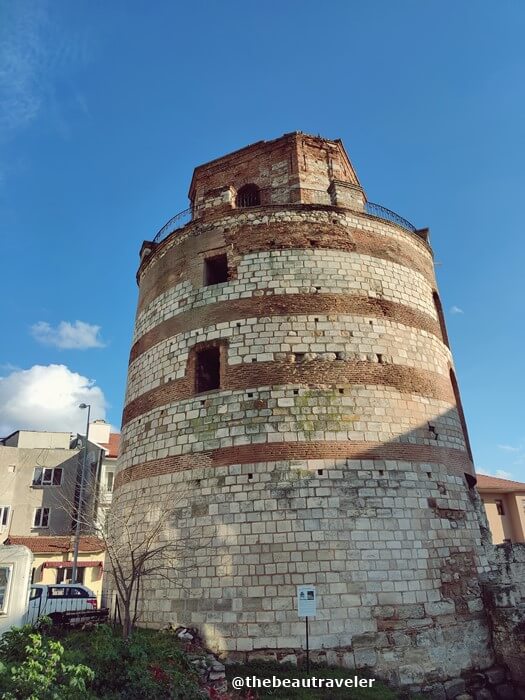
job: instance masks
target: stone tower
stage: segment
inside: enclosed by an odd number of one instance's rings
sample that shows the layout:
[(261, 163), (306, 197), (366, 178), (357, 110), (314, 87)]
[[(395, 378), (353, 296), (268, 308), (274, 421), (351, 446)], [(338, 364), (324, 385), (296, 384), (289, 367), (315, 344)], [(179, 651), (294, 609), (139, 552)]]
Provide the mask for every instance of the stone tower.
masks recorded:
[(181, 500), (163, 535), (195, 543), (185, 589), (146, 583), (142, 618), (149, 627), (171, 623), (198, 626), (211, 646), (234, 655), (298, 653), (304, 643), (304, 622), (298, 619), (295, 605), (296, 585), (310, 583), (318, 588), (318, 615), (310, 624), (310, 643), (318, 658), (358, 668), (366, 665), (397, 684), (416, 685), (457, 676), (466, 669), (487, 667), (492, 661), (488, 629), (480, 595), (479, 576), (486, 566), (481, 555), (474, 468), (437, 289), (428, 233), (367, 199), (341, 141), (331, 141), (297, 132), (268, 142), (259, 142), (196, 168), (191, 182), (188, 220), (174, 218), (154, 240), (143, 243), (138, 278), (140, 291), (123, 418), (122, 470), (116, 482), (115, 507), (122, 518), (132, 515), (137, 531), (163, 494), (175, 492)]

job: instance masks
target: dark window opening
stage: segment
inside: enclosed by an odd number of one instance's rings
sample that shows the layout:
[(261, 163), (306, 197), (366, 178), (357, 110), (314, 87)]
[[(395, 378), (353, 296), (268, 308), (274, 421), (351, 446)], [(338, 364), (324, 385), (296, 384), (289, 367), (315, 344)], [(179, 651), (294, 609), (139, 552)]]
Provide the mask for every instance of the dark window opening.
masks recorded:
[(458, 412), (463, 431), (467, 451), (470, 461), (473, 462), (473, 457), (469, 437), (459, 391), (458, 383), (453, 369), (450, 369), (449, 373), (456, 403), (456, 408)]
[(442, 339), (445, 344), (449, 347), (449, 341), (445, 323), (444, 313), (443, 310), (439, 295), (435, 290), (433, 293), (433, 299), (436, 312), (439, 322)]
[(464, 473), (464, 475), (468, 488), (471, 489), (475, 487), (477, 482), (476, 478), (470, 474), (466, 473)]
[(48, 526), (49, 520), (49, 516), (50, 508), (47, 507), (43, 508), (36, 508), (34, 515), (33, 527), (37, 528), (40, 527), (44, 528)]
[(227, 255), (225, 254), (215, 256), (204, 259), (204, 285), (207, 286), (219, 284), (227, 281), (228, 277), (228, 270)]
[(249, 473), (248, 476), (248, 480), (252, 480), (253, 478), (253, 473)]
[(322, 476), (324, 472), (323, 473), (323, 469), (318, 469), (317, 472), (318, 475), (321, 476)]
[(502, 500), (496, 500), (496, 506), (498, 515), (505, 515), (505, 512)]
[(220, 388), (220, 349), (217, 347), (202, 350), (197, 352), (196, 363), (196, 389), (197, 393), (208, 391)]
[(260, 204), (260, 191), (258, 187), (254, 184), (249, 184), (240, 188), (237, 194), (237, 207), (241, 208), (257, 206)]

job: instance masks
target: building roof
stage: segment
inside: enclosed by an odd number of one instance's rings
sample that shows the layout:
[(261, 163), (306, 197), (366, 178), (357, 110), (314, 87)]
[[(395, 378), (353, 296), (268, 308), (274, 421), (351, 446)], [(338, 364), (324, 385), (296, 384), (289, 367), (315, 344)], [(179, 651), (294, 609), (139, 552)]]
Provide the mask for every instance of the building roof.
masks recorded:
[(121, 437), (120, 433), (110, 433), (109, 439), (109, 443), (99, 443), (101, 447), (106, 450), (106, 456), (110, 458), (114, 458), (118, 457), (120, 448), (120, 441)]
[[(72, 552), (74, 547), (74, 538), (67, 536), (10, 536), (5, 540), (4, 544), (9, 545), (22, 545), (27, 547), (34, 553), (63, 553)], [(95, 553), (105, 550), (104, 541), (94, 536), (84, 536), (80, 538), (79, 553)]]
[(499, 478), (481, 474), (477, 474), (477, 486), (479, 491), (518, 492), (525, 492), (525, 483)]

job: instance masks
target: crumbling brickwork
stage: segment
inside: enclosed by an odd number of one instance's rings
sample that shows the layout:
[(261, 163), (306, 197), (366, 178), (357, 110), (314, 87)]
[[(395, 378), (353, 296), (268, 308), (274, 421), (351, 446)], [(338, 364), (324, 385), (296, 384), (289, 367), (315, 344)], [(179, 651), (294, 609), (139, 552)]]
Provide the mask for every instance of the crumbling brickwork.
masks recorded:
[(491, 554), (492, 563), (491, 572), (485, 579), (483, 588), (486, 606), (490, 617), (494, 644), (498, 660), (507, 665), (514, 684), (521, 684), (521, 697), (525, 697), (525, 544), (506, 544), (496, 545)]
[[(212, 647), (231, 655), (292, 654), (303, 647), (304, 623), (297, 618), (294, 599), (297, 584), (317, 585), (319, 613), (311, 625), (311, 644), (316, 654), (352, 667), (370, 667), (392, 682), (413, 687), (456, 677), (466, 670), (489, 667), (493, 659), (478, 577), (488, 566), (481, 547), (478, 515), (465, 474), (474, 482), (474, 472), (435, 281), (432, 252), (425, 238), (393, 222), (366, 213), (364, 193), (341, 143), (294, 133), (272, 142), (262, 142), (196, 169), (190, 190), (194, 220), (161, 242), (147, 244), (138, 273), (140, 293), (130, 360), (123, 424), (123, 445), (114, 503), (124, 516), (133, 503), (137, 525), (162, 494), (174, 488), (183, 501), (173, 522), (167, 523), (167, 536), (198, 543), (184, 591), (167, 584), (144, 593), (144, 620), (147, 625), (180, 624), (200, 627)], [(199, 348), (220, 346), (219, 389), (197, 393), (195, 370)], [(227, 279), (217, 284), (205, 284), (204, 259), (215, 254), (227, 255)], [(260, 188), (260, 204), (238, 208), (235, 193), (247, 183)]]

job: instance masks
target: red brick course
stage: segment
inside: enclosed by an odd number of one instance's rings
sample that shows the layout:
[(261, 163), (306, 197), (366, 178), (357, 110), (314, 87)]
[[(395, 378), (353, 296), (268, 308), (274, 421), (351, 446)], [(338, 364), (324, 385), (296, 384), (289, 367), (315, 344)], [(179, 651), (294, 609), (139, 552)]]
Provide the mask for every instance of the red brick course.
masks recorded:
[(341, 442), (325, 442), (271, 443), (237, 446), (154, 460), (129, 467), (118, 473), (115, 482), (115, 489), (129, 482), (196, 468), (211, 468), (236, 464), (252, 464), (288, 460), (329, 459), (369, 460), (399, 460), (420, 463), (446, 464), (451, 473), (461, 476), (466, 472), (474, 475), (473, 465), (466, 452), (458, 449), (399, 443)]
[(377, 318), (384, 318), (420, 330), (427, 331), (442, 340), (440, 324), (425, 313), (402, 304), (383, 299), (369, 297), (328, 293), (306, 294), (273, 294), (268, 289), (269, 295), (213, 303), (190, 309), (160, 323), (138, 339), (132, 347), (130, 354), (130, 363), (153, 346), (180, 333), (221, 323), (247, 318), (259, 318), (269, 316), (287, 316), (305, 314), (352, 314)]
[[(308, 362), (295, 363), (277, 362), (265, 362), (226, 366), (224, 375), (221, 379), (221, 390), (240, 390), (265, 386), (292, 384), (301, 384), (311, 388), (344, 385), (379, 385), (393, 387), (402, 392), (424, 396), (444, 401), (455, 405), (454, 393), (449, 379), (435, 373), (405, 366), (356, 361), (330, 361), (315, 360)], [(184, 378), (172, 380), (141, 395), (127, 404), (123, 411), (122, 425), (155, 408), (195, 396), (193, 375), (188, 370)]]
[[(233, 271), (240, 258), (248, 253), (287, 249), (318, 249), (353, 252), (394, 262), (420, 273), (434, 288), (436, 283), (431, 255), (425, 251), (418, 252), (403, 240), (404, 234), (400, 232), (397, 240), (390, 239), (387, 243), (383, 236), (356, 228), (350, 229), (337, 223), (323, 224), (312, 221), (290, 222), (269, 222), (265, 224), (236, 224), (235, 218), (237, 211), (232, 209), (231, 229), (223, 234), (223, 241), (229, 252), (229, 265)], [(160, 248), (148, 258), (148, 267), (141, 273), (138, 309), (139, 314), (158, 296), (174, 286), (188, 280), (193, 281), (189, 261), (193, 260), (198, 246), (194, 235), (185, 235), (161, 256), (157, 258)], [(197, 220), (185, 228), (185, 232), (199, 234), (201, 221)], [(242, 215), (246, 210), (237, 210)], [(205, 231), (202, 236), (208, 235)]]

